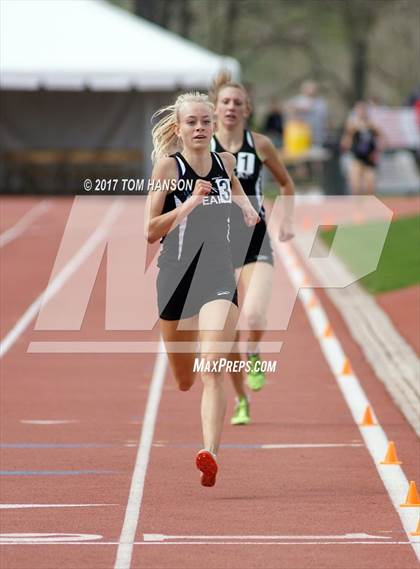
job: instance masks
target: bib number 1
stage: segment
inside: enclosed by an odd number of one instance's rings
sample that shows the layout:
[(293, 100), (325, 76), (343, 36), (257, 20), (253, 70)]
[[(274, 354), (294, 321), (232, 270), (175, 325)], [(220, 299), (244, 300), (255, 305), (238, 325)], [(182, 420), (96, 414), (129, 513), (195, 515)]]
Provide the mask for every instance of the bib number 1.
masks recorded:
[(237, 158), (237, 162), (236, 169), (238, 178), (252, 175), (254, 173), (255, 159), (255, 155), (251, 153), (245, 152), (239, 152)]

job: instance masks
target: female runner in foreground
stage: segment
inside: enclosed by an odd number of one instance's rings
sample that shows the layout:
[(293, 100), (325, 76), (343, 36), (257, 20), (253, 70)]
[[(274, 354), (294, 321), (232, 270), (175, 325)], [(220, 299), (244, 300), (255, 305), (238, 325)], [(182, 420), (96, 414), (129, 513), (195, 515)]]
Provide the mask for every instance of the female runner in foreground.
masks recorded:
[[(233, 82), (229, 73), (223, 72), (215, 80), (211, 89), (211, 98), (216, 107), (217, 129), (212, 141), (212, 150), (219, 152), (229, 151), (236, 157), (236, 174), (251, 202), (260, 215), (261, 220), (253, 229), (244, 224), (237, 207), (232, 206), (231, 227), (231, 236), (232, 258), (240, 289), (244, 291), (243, 311), (250, 331), (248, 337), (247, 350), (250, 370), (247, 375), (249, 387), (255, 391), (260, 390), (265, 382), (265, 375), (260, 369), (259, 344), (266, 326), (266, 315), (271, 293), (273, 269), (273, 257), (269, 238), (266, 231), (265, 212), (262, 204), (261, 175), (262, 165), (267, 166), (279, 186), (279, 192), (288, 197), (284, 202), (284, 214), (280, 224), (279, 240), (286, 241), (294, 236), (292, 225), (294, 185), (273, 144), (268, 137), (249, 130), (245, 127), (251, 110), (249, 95), (241, 83)], [(238, 397), (231, 423), (236, 425), (250, 423), (249, 403), (245, 393), (242, 373), (230, 373)], [(240, 354), (235, 354), (235, 358), (240, 358)]]
[[(155, 164), (152, 176), (157, 190), (166, 183), (177, 181), (174, 191), (150, 191), (148, 198), (146, 232), (149, 243), (162, 239), (162, 248), (158, 261), (159, 271), (157, 286), (161, 332), (167, 349), (169, 361), (180, 390), (187, 391), (192, 387), (196, 374), (193, 370), (197, 339), (201, 345), (201, 357), (207, 364), (201, 374), (203, 385), (201, 411), (204, 448), (196, 455), (196, 466), (202, 472), (201, 483), (205, 486), (214, 486), (218, 467), (216, 460), (226, 408), (226, 401), (222, 374), (211, 366), (228, 354), (234, 342), (237, 317), (237, 294), (229, 244), (229, 220), (232, 197), (241, 206), (245, 223), (252, 226), (260, 219), (233, 174), (235, 159), (228, 153), (211, 153), (209, 147), (214, 125), (214, 108), (205, 94), (188, 93), (178, 97), (174, 105), (162, 109), (154, 115), (165, 114), (154, 127), (152, 132), (154, 147), (153, 157)], [(173, 352), (173, 346), (183, 349), (179, 342), (185, 342), (194, 347), (189, 353)], [(182, 152), (167, 155), (176, 148), (182, 148)], [(182, 330), (177, 329), (182, 319)]]

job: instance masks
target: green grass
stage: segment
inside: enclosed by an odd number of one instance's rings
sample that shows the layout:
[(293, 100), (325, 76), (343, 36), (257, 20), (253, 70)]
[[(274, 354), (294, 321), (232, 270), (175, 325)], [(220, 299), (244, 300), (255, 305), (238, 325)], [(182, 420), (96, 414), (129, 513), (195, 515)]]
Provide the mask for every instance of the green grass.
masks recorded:
[[(368, 291), (375, 294), (403, 288), (420, 283), (420, 216), (397, 219), (391, 223), (376, 270), (368, 274), (359, 281)], [(350, 225), (345, 227), (345, 235), (341, 242), (334, 245), (334, 249), (354, 274), (360, 269), (373, 253), (373, 243), (377, 242), (383, 232), (384, 226), (381, 222), (373, 222), (361, 225)], [(332, 229), (321, 233), (321, 237), (327, 245), (331, 246), (336, 230)]]

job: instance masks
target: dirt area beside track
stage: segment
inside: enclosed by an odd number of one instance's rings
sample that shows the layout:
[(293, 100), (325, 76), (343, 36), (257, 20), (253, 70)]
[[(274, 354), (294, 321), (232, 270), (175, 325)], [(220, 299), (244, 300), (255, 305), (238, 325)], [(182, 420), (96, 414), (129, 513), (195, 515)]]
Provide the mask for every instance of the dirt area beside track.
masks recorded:
[(376, 299), (380, 306), (390, 317), (394, 325), (400, 333), (408, 342), (419, 355), (420, 353), (420, 285), (416, 285), (402, 289), (388, 292), (376, 295)]

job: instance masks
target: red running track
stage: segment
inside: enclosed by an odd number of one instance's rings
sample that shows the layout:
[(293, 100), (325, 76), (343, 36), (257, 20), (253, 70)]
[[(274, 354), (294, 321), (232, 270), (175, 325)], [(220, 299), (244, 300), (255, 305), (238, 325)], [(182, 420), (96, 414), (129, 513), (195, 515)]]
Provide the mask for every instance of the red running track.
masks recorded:
[[(201, 443), (199, 412), (200, 385), (188, 393), (178, 393), (168, 370), (160, 400), (139, 517), (135, 511), (132, 516), (138, 524), (129, 567), (141, 569), (218, 569), (223, 568), (318, 569), (410, 569), (418, 566), (415, 554), (384, 486), (298, 301), (287, 331), (268, 333), (266, 339), (285, 342), (280, 353), (264, 356), (279, 362), (264, 390), (252, 396), (252, 424), (244, 428), (225, 426), (217, 487), (202, 488), (193, 462)], [(15, 535), (16, 544), (1, 545), (1, 566), (10, 569), (114, 569), (145, 412), (156, 356), (151, 354), (28, 354), (28, 343), (39, 340), (158, 340), (157, 328), (148, 333), (104, 331), (106, 264), (103, 260), (80, 332), (36, 332), (33, 321), (2, 359), (1, 478), (1, 504), (32, 507), (1, 509), (1, 533)], [(36, 231), (30, 228), (2, 249), (2, 308), (4, 336), (47, 285), (72, 203), (61, 198), (37, 223)], [(418, 480), (419, 448), (416, 436), (372, 372), (329, 300), (319, 291), (321, 301), (388, 438), (395, 441), (407, 480)], [(2, 214), (13, 225), (22, 213), (22, 202), (9, 199), (3, 205)], [(60, 543), (22, 543), (22, 534), (38, 534), (38, 541), (54, 533)], [(276, 262), (277, 279), (287, 288), (287, 279), (281, 261)], [(272, 311), (278, 310), (282, 295), (274, 295)]]

